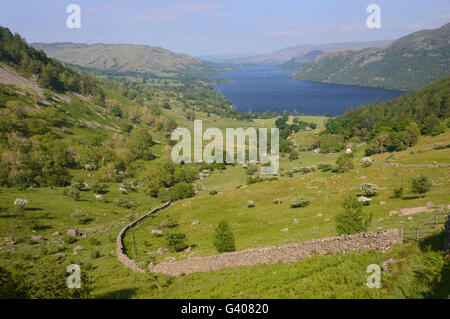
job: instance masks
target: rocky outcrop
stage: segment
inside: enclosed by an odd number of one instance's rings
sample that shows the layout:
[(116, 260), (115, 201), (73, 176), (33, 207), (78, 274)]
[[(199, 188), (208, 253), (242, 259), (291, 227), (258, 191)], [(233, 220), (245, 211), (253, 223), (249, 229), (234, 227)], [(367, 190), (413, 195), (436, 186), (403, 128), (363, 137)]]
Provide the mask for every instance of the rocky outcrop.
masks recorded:
[(123, 228), (118, 235), (116, 240), (117, 242), (117, 257), (119, 261), (127, 267), (137, 272), (146, 272), (142, 269), (137, 265), (136, 265), (135, 261), (127, 256), (124, 252), (123, 242), (123, 238), (126, 232), (127, 231), (146, 218), (150, 215), (156, 212), (169, 206), (171, 201), (169, 201), (163, 205), (159, 207), (154, 209), (148, 213), (137, 219)]
[(397, 229), (391, 229), (380, 232), (371, 232), (361, 233), (354, 235), (346, 235), (312, 240), (305, 242), (279, 246), (274, 246), (258, 248), (252, 248), (236, 252), (226, 253), (203, 257), (194, 257), (183, 260), (156, 264), (149, 264), (148, 269), (152, 272), (176, 276), (198, 272), (215, 271), (221, 269), (242, 266), (250, 266), (260, 264), (288, 263), (297, 261), (311, 256), (315, 254), (321, 255), (354, 252), (363, 252), (369, 250), (376, 250), (385, 252), (395, 245), (401, 243), (400, 231)]

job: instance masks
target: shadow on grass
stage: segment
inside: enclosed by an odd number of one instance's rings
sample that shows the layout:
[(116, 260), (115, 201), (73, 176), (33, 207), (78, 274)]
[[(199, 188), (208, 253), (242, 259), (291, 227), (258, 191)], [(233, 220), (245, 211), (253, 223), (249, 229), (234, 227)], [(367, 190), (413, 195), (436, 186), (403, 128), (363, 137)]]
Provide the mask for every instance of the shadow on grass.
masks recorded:
[(441, 251), (443, 247), (445, 235), (443, 231), (438, 233), (434, 234), (425, 238), (419, 242), (419, 246), (421, 250), (421, 251), (425, 252), (428, 251), (432, 251), (436, 252), (437, 251)]
[(44, 209), (40, 208), (36, 208), (32, 207), (33, 208), (25, 208), (25, 211), (41, 211)]
[(108, 292), (104, 294), (97, 296), (98, 299), (129, 299), (136, 295), (137, 289), (135, 288), (124, 288), (126, 289), (121, 289), (113, 291)]

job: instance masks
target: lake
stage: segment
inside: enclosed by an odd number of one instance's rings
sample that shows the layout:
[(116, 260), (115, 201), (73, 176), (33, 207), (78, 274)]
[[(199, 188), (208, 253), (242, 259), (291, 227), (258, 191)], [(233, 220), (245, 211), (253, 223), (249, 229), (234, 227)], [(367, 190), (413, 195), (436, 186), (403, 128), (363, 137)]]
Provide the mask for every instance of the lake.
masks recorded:
[(406, 92), (401, 91), (353, 85), (347, 85), (323, 83), (293, 79), (290, 72), (277, 70), (275, 66), (270, 65), (245, 66), (233, 71), (228, 71), (212, 77), (230, 79), (230, 82), (214, 84), (218, 91), (233, 104), (233, 108), (243, 112), (249, 111), (262, 113), (268, 110), (279, 112), (285, 110), (293, 111), (297, 110), (299, 114), (312, 115), (324, 114), (329, 112), (333, 115), (344, 113), (349, 107), (356, 107), (367, 102), (373, 103), (378, 99), (385, 101), (396, 97)]

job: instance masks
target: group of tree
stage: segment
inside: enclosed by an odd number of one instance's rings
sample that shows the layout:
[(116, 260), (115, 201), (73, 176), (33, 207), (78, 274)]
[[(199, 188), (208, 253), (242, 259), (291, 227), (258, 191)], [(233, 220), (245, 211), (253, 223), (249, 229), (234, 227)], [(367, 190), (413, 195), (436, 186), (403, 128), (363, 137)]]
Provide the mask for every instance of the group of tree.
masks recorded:
[(361, 106), (356, 109), (350, 109), (342, 115), (333, 118), (327, 121), (326, 128), (321, 134), (330, 137), (337, 137), (344, 140), (363, 141), (368, 143), (367, 155), (385, 152), (400, 151), (416, 144), (420, 135), (436, 135), (445, 131), (450, 124), (449, 118), (450, 114), (450, 75), (426, 86), (420, 90), (406, 93), (399, 97), (382, 103), (378, 102)]

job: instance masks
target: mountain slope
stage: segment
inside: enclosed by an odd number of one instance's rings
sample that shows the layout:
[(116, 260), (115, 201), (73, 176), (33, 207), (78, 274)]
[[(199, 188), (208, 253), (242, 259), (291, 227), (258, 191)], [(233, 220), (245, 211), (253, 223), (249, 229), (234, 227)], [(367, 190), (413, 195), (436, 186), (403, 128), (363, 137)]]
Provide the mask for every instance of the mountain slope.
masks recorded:
[(377, 47), (387, 45), (393, 41), (390, 40), (385, 40), (381, 41), (355, 42), (332, 43), (318, 44), (306, 44), (284, 48), (268, 54), (261, 55), (254, 57), (250, 57), (246, 59), (241, 59), (240, 62), (256, 63), (260, 63), (279, 64), (286, 62), (292, 59), (298, 58), (312, 51), (317, 50), (325, 52), (344, 49), (354, 49), (356, 50), (371, 47)]
[(402, 38), (385, 47), (377, 48), (368, 48), (356, 51), (352, 50), (333, 51), (324, 54), (315, 59), (312, 63), (298, 71), (294, 76), (300, 79), (334, 83), (363, 85), (408, 90), (421, 87), (450, 73), (450, 24), (446, 24), (439, 29), (418, 31)]
[(39, 50), (43, 50), (47, 55), (65, 63), (99, 70), (117, 74), (118, 73), (126, 74), (141, 73), (149, 73), (160, 76), (172, 76), (178, 73), (207, 71), (208, 65), (203, 61), (181, 53), (175, 53), (159, 47), (144, 45), (118, 44), (95, 44), (91, 45), (76, 43), (54, 43), (50, 44), (40, 43), (33, 43), (32, 46)]

